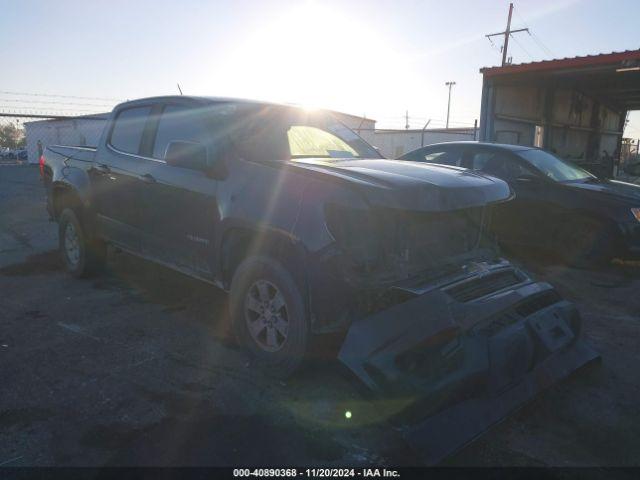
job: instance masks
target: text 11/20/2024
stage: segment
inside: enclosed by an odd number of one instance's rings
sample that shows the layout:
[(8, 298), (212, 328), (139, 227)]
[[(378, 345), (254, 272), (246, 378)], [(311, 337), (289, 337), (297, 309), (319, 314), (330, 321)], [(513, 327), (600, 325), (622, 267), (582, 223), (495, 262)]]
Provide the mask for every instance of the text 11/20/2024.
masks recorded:
[(264, 469), (260, 468), (254, 469), (241, 468), (233, 470), (233, 476), (238, 478), (243, 477), (271, 478), (276, 477), (286, 477), (291, 478), (295, 477), (316, 478), (335, 478), (348, 477), (379, 478), (400, 478), (400, 473), (396, 470), (381, 468), (309, 468), (305, 469), (293, 468), (268, 468)]

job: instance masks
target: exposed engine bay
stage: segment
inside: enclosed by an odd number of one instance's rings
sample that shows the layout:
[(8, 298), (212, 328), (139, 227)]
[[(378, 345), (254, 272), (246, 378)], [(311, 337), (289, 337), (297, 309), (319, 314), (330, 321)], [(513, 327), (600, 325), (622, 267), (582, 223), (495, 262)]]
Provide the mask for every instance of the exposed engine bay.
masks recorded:
[(479, 251), (483, 248), (495, 248), (495, 242), (484, 233), (488, 231), (489, 209), (485, 207), (477, 207), (441, 212), (417, 212), (378, 208), (366, 211), (331, 205), (326, 210), (328, 228), (343, 251), (346, 273), (352, 275), (355, 282), (357, 277), (362, 281), (374, 281), (403, 280), (422, 273), (430, 276), (427, 271), (456, 263), (456, 258), (462, 256), (484, 256), (488, 253)]

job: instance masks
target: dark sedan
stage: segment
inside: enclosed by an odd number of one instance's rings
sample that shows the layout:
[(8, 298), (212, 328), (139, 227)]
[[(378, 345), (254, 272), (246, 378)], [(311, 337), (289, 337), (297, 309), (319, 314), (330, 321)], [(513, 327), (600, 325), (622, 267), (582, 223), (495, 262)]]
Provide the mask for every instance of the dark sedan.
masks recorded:
[(493, 221), (494, 231), (504, 245), (538, 247), (560, 253), (568, 263), (579, 264), (609, 260), (614, 257), (637, 257), (640, 253), (640, 186), (623, 182), (598, 178), (576, 165), (541, 149), (523, 146), (473, 142), (451, 142), (431, 145), (412, 151), (399, 158), (403, 160), (434, 163), (479, 170), (507, 181), (515, 192), (515, 200), (496, 206)]

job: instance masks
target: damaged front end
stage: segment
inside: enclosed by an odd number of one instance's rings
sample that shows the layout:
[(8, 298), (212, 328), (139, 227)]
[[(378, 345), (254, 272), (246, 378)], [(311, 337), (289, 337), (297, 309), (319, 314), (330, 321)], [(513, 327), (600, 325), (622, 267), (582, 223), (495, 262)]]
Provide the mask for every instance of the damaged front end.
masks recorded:
[(579, 339), (581, 319), (575, 306), (562, 298), (549, 284), (532, 280), (527, 274), (499, 256), (494, 240), (486, 235), (491, 207), (481, 206), (435, 212), (410, 212), (379, 208), (357, 211), (335, 206), (326, 208), (327, 225), (341, 251), (334, 259), (346, 282), (354, 291), (353, 319), (339, 353), (339, 359), (372, 391), (399, 408), (392, 415), (401, 420), (406, 439), (419, 451), (426, 463), (437, 463), (521, 406), (546, 387), (599, 356)]

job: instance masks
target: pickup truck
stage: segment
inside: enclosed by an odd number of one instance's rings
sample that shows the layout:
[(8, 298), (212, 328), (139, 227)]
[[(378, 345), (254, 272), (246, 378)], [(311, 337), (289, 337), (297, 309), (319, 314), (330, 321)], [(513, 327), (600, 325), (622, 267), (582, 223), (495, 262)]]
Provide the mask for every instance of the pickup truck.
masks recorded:
[(419, 415), (421, 420), (405, 431), (407, 438), (419, 446), (428, 462), (439, 460), (518, 407), (541, 390), (598, 356), (580, 338), (580, 315), (573, 304), (563, 299), (551, 285), (537, 281), (499, 255), (495, 240), (487, 233), (493, 205), (510, 200), (513, 192), (503, 180), (455, 167), (383, 159), (370, 145), (326, 111), (311, 111), (290, 106), (230, 99), (179, 96), (142, 99), (124, 103), (114, 108), (97, 148), (49, 146), (40, 161), (50, 216), (59, 223), (60, 251), (68, 272), (80, 278), (96, 271), (104, 262), (108, 244), (216, 285), (229, 292), (230, 321), (238, 341), (273, 375), (289, 375), (302, 363), (312, 334), (342, 332), (344, 340), (336, 356), (349, 370), (377, 395), (396, 398), (403, 409), (388, 415)]

